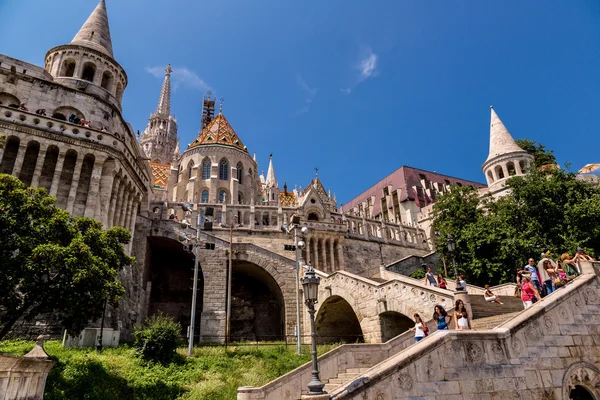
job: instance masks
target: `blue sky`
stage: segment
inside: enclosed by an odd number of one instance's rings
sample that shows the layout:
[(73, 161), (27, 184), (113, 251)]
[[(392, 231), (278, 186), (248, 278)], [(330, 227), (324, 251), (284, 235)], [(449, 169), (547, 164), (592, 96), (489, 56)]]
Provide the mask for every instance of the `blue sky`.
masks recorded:
[[(107, 0), (115, 58), (128, 72), (129, 82), (124, 99), (124, 116), (135, 128), (143, 131), (150, 113), (156, 108), (165, 64), (171, 63), (175, 71), (171, 110), (176, 114), (183, 148), (198, 135), (202, 96), (208, 88), (225, 99), (224, 113), (252, 155), (256, 151), (261, 170), (267, 170), (269, 153), (273, 153), (279, 185), (307, 185), (318, 166), (321, 180), (336, 193), (339, 202), (346, 202), (400, 166), (406, 165), (477, 181), (485, 181), (480, 167), (488, 155), (490, 103), (515, 138), (530, 138), (554, 149), (560, 163), (570, 162), (575, 170), (588, 163), (599, 162), (600, 26), (600, 3), (596, 0), (411, 1), (399, 0), (365, 2), (350, 0), (305, 1), (247, 0), (193, 1), (135, 0)], [(0, 53), (40, 65), (49, 48), (69, 42), (97, 4), (97, 0), (0, 0)]]

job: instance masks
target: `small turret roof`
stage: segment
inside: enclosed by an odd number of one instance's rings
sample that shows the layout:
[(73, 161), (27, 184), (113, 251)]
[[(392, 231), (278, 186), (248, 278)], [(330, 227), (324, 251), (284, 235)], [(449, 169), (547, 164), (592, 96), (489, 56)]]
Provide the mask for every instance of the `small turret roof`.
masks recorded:
[(505, 154), (519, 152), (527, 152), (518, 146), (513, 138), (498, 116), (492, 106), (491, 109), (490, 136), (490, 141), (489, 154), (486, 162), (498, 156)]
[(223, 114), (219, 113), (202, 131), (194, 142), (189, 145), (187, 149), (202, 145), (221, 145), (235, 147), (246, 152), (247, 150), (227, 120)]
[(273, 165), (272, 154), (270, 156), (269, 166), (265, 183), (271, 186), (276, 187), (278, 186), (277, 181), (276, 179)]
[(70, 43), (83, 46), (102, 52), (112, 58), (114, 58), (105, 0), (101, 0), (97, 6)]

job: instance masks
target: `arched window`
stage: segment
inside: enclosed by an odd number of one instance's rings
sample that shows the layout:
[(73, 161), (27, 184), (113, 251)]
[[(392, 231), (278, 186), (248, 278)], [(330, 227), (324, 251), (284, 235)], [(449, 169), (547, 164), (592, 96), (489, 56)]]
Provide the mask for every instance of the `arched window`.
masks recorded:
[(209, 192), (207, 190), (203, 190), (201, 194), (201, 203), (208, 203)]
[(188, 179), (191, 179), (193, 175), (193, 171), (194, 163), (195, 162), (191, 161), (190, 162), (188, 165)]
[(223, 203), (222, 204), (226, 202), (226, 192), (224, 190), (220, 190), (219, 193), (219, 203)]
[(84, 64), (84, 68), (82, 73), (81, 78), (88, 81), (93, 82), (96, 70), (96, 66), (92, 63), (91, 62), (87, 62)]
[(238, 202), (239, 204), (243, 204), (243, 195), (240, 191), (240, 193), (238, 193)]
[(222, 180), (228, 180), (228, 173), (229, 165), (227, 160), (225, 159), (224, 159), (220, 161), (219, 166), (219, 179)]
[(101, 87), (105, 89), (110, 91), (112, 87), (113, 83), (113, 76), (109, 71), (105, 71), (103, 74), (101, 83)]
[(243, 168), (243, 166), (241, 162), (239, 164), (238, 162), (236, 169), (237, 167), (237, 177), (239, 184), (242, 184)]
[(487, 175), (488, 177), (489, 183), (493, 183), (494, 181), (492, 171), (488, 171)]
[(75, 68), (76, 64), (74, 60), (70, 59), (64, 61), (59, 75), (61, 76), (68, 77), (72, 77), (74, 76)]
[(503, 170), (501, 166), (496, 166), (495, 169), (496, 175), (498, 179), (502, 179), (504, 178), (504, 174)]
[(508, 162), (507, 165), (508, 174), (509, 176), (513, 176), (516, 175), (516, 171), (514, 163), (511, 161), (512, 162)]
[(310, 221), (319, 221), (319, 218), (317, 214), (313, 212), (312, 212), (308, 214), (308, 218), (306, 218)]
[(211, 161), (208, 159), (207, 159), (203, 161), (202, 168), (202, 179), (205, 180), (210, 179), (211, 171)]
[(520, 168), (522, 173), (527, 173), (527, 168), (526, 164), (524, 160), (520, 160), (519, 163)]

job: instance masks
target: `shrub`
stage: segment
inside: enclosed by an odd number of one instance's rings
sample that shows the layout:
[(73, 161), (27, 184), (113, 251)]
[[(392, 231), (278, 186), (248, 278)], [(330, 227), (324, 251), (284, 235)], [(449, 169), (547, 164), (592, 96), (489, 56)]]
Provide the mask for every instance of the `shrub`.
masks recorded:
[(181, 325), (168, 316), (161, 313), (151, 317), (142, 325), (136, 327), (134, 334), (134, 345), (137, 356), (147, 361), (153, 361), (161, 363), (169, 363), (175, 356), (181, 330)]
[(424, 270), (420, 269), (419, 269), (415, 271), (409, 276), (412, 278), (417, 279), (421, 279), (425, 278), (426, 274)]

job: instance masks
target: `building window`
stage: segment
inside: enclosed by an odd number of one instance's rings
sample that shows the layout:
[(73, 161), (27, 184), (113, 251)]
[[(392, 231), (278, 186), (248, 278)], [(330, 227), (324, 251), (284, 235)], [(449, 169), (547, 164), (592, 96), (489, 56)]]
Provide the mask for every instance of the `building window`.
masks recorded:
[(202, 179), (205, 180), (210, 179), (211, 169), (211, 164), (210, 160), (205, 160), (202, 165)]
[(242, 184), (243, 169), (243, 165), (240, 163), (238, 163), (237, 166), (237, 177), (239, 184)]
[(193, 175), (193, 168), (194, 164), (193, 161), (189, 163), (188, 168), (188, 179), (191, 179)]
[(229, 167), (228, 163), (226, 159), (223, 159), (219, 164), (219, 179), (222, 180), (228, 180), (228, 171)]
[(242, 193), (238, 193), (238, 202), (239, 204), (243, 204), (243, 195)]
[(207, 190), (203, 190), (201, 194), (201, 203), (208, 203), (208, 199), (209, 193)]
[(110, 72), (106, 71), (103, 74), (101, 83), (101, 87), (107, 90), (109, 90), (112, 88), (113, 84), (113, 76)]
[(94, 64), (89, 62), (84, 64), (84, 68), (82, 73), (81, 78), (88, 81), (93, 82), (96, 70), (96, 68)]
[(74, 60), (66, 60), (63, 62), (63, 66), (60, 75), (62, 76), (69, 77), (73, 77), (74, 75), (76, 64)]
[(226, 202), (226, 192), (224, 190), (220, 190), (222, 191), (219, 191), (219, 203), (223, 203), (222, 204)]
[(222, 213), (220, 210), (217, 214), (217, 221), (219, 224), (222, 223)]

